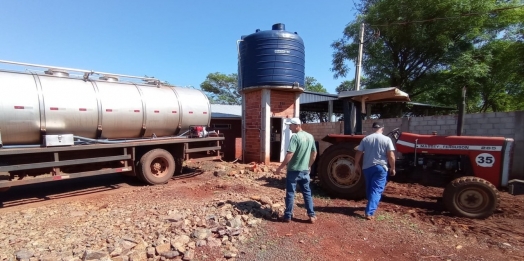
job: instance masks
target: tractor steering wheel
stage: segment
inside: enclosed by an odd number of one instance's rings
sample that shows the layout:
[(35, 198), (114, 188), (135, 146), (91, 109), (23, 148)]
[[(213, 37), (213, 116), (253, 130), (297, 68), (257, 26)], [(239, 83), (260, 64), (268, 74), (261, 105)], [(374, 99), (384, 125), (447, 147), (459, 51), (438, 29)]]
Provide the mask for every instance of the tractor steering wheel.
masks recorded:
[(398, 140), (401, 134), (400, 128), (396, 128), (394, 129), (385, 136), (388, 136), (396, 143)]

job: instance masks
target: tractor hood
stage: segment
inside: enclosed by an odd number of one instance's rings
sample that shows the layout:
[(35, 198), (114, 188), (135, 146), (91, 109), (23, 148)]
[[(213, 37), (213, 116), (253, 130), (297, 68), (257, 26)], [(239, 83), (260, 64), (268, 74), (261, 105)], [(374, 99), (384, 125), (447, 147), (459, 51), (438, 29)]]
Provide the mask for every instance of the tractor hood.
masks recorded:
[(338, 96), (339, 99), (346, 98), (351, 98), (352, 100), (364, 103), (367, 102), (409, 102), (410, 100), (408, 94), (402, 91), (395, 87), (385, 88), (367, 89), (356, 91), (347, 91), (341, 92)]

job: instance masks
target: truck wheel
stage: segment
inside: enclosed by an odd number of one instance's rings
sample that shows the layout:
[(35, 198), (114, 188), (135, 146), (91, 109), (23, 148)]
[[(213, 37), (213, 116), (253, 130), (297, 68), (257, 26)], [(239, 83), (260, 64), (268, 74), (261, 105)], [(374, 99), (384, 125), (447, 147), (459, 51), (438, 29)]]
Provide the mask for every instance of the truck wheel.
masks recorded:
[(357, 200), (365, 198), (365, 181), (363, 175), (359, 172), (356, 171), (354, 144), (344, 143), (329, 146), (321, 157), (319, 163), (319, 167), (317, 170), (317, 174), (323, 187), (333, 196)]
[(443, 200), (446, 207), (452, 214), (459, 216), (471, 218), (485, 218), (491, 216), (498, 206), (499, 206), (500, 200), (499, 194), (494, 185), (487, 181), (477, 177), (467, 176), (465, 177), (457, 178), (447, 185), (443, 193)]
[(175, 169), (175, 162), (172, 155), (168, 151), (161, 149), (153, 149), (142, 156), (139, 163), (138, 172), (139, 178), (147, 183), (152, 185), (163, 184), (173, 177)]

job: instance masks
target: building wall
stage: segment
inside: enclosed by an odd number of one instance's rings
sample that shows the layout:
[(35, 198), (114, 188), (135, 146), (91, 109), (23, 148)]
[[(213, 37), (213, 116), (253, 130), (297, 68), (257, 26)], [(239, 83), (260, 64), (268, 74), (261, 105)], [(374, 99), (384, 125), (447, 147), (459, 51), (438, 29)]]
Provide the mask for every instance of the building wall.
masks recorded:
[(244, 94), (245, 104), (245, 111), (243, 117), (245, 117), (245, 135), (244, 139), (245, 145), (244, 158), (244, 162), (260, 162), (261, 144), (261, 127), (262, 123), (261, 110), (261, 98), (262, 90), (256, 90)]
[[(236, 139), (242, 137), (241, 128), (241, 118), (236, 119), (211, 119), (210, 126), (210, 130), (215, 130), (221, 135), (223, 135), (225, 139), (221, 146), (222, 146), (221, 150), (224, 154), (223, 159), (229, 161), (235, 160), (239, 154), (241, 158), (241, 143), (240, 146), (240, 151), (236, 146)], [(229, 125), (231, 129), (226, 129), (222, 128), (216, 129), (214, 125)]]
[[(469, 114), (465, 115), (463, 130), (463, 135), (474, 136), (496, 136), (500, 137), (513, 138), (515, 142), (513, 151), (514, 159), (519, 155), (524, 155), (524, 111), (506, 112), (484, 113)], [(402, 131), (420, 134), (431, 134), (435, 131), (439, 135), (455, 135), (457, 127), (457, 115), (447, 115), (445, 116), (429, 116), (423, 117), (401, 118), (381, 119), (385, 126), (384, 132), (386, 133), (396, 128), (400, 128)], [(303, 129), (312, 134), (319, 143), (321, 153), (331, 144), (319, 141), (328, 134), (343, 134), (343, 122), (333, 122), (331, 123), (322, 123), (304, 124)], [(524, 179), (524, 161), (520, 160), (513, 160), (510, 178), (515, 178)], [(368, 134), (372, 132), (371, 124), (377, 120), (364, 120), (363, 127), (364, 134)]]

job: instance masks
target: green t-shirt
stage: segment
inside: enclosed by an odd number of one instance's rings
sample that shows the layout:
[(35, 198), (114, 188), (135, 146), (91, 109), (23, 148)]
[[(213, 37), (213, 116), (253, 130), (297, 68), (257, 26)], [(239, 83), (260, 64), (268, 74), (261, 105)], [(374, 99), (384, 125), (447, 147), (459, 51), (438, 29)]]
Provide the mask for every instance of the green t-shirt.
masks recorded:
[(310, 156), (312, 152), (316, 151), (316, 149), (313, 136), (305, 131), (300, 131), (291, 137), (289, 146), (287, 151), (294, 153), (292, 158), (288, 164), (286, 169), (293, 171), (303, 171), (309, 169), (309, 164)]

